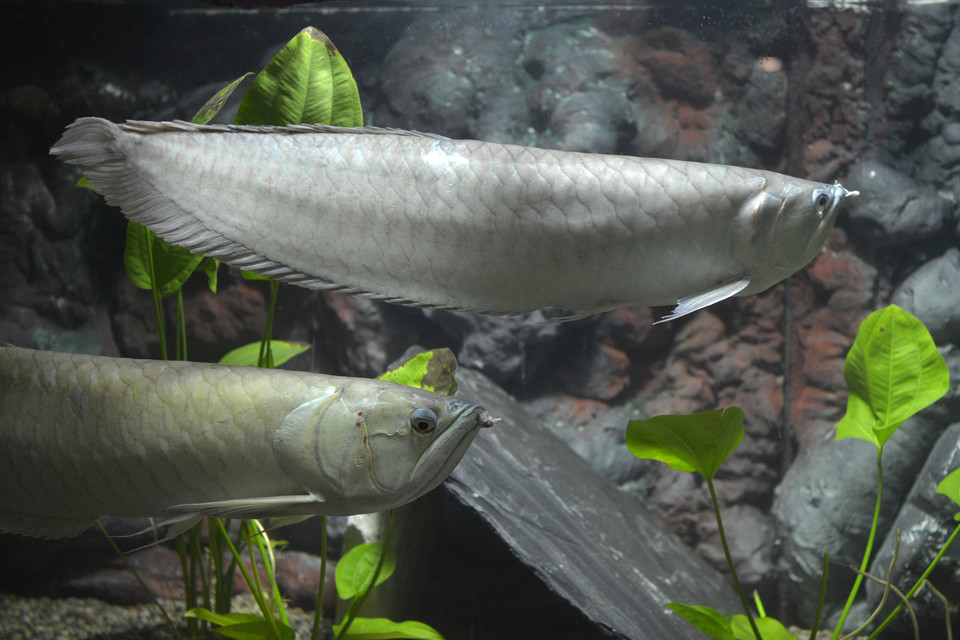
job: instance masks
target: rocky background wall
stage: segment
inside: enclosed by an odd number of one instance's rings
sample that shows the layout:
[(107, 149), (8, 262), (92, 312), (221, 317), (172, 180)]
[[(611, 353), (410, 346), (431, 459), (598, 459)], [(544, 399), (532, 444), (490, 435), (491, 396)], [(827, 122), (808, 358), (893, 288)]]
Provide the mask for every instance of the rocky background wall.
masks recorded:
[[(570, 323), (543, 322), (543, 317), (495, 318), (409, 309), (282, 286), (276, 337), (309, 342), (314, 348), (291, 366), (346, 375), (375, 376), (410, 345), (450, 346), (463, 366), (477, 369), (502, 386), (612, 482), (642, 501), (664, 524), (720, 570), (724, 562), (707, 496), (695, 477), (631, 457), (622, 441), (628, 419), (738, 405), (745, 410), (747, 436), (716, 482), (735, 559), (747, 589), (759, 588), (768, 606), (790, 622), (810, 621), (823, 551), (831, 552), (834, 602), (854, 579), (841, 565), (858, 563), (873, 506), (873, 448), (860, 441), (832, 442), (834, 426), (846, 407), (843, 360), (862, 317), (893, 301), (918, 315), (932, 332), (957, 379), (960, 373), (960, 232), (956, 202), (960, 187), (960, 32), (955, 8), (945, 4), (906, 8), (811, 9), (730, 2), (698, 7), (588, 11), (515, 9), (360, 14), (302, 9), (251, 14), (199, 5), (116, 7), (8, 7), (4, 41), (18, 43), (0, 97), (0, 339), (27, 347), (158, 358), (150, 295), (133, 288), (121, 270), (124, 221), (95, 196), (73, 186), (77, 175), (45, 153), (67, 123), (82, 115), (152, 119), (187, 118), (215, 89), (261, 62), (306, 24), (330, 34), (355, 71), (370, 124), (555, 148), (737, 164), (841, 183), (863, 195), (846, 205), (826, 250), (803, 272), (760, 296), (729, 301), (670, 324), (650, 325), (664, 311), (629, 307)], [(960, 396), (955, 383), (947, 398), (906, 425), (887, 447), (881, 553), (872, 570), (885, 574), (895, 529), (922, 543), (902, 546), (893, 576), (901, 584), (920, 573), (949, 528), (950, 509), (933, 497), (932, 487), (960, 458)], [(265, 289), (224, 269), (218, 294), (211, 295), (199, 278), (185, 290), (190, 358), (213, 361), (235, 346), (258, 339), (265, 316)], [(932, 579), (958, 607), (960, 549)], [(936, 620), (939, 604), (924, 599), (926, 619)], [(47, 591), (63, 592), (56, 578), (44, 578)]]

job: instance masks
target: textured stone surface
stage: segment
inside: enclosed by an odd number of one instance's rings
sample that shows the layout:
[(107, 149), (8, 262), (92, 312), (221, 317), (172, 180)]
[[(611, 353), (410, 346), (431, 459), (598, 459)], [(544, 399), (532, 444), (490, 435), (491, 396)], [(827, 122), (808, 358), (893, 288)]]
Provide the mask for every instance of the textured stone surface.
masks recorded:
[(953, 247), (941, 256), (930, 261), (909, 276), (896, 290), (893, 297), (893, 302), (918, 317), (928, 329), (936, 341), (945, 342), (960, 343), (960, 262), (960, 249)]

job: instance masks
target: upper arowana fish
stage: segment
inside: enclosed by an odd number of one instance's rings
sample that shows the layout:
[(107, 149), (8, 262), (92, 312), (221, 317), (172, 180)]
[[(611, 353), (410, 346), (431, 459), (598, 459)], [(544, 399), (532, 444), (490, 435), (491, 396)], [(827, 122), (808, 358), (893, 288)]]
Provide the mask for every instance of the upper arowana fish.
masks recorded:
[(120, 125), (98, 118), (82, 118), (70, 125), (50, 153), (79, 168), (108, 202), (170, 242), (248, 270), (311, 288), (355, 294), (405, 305), (499, 315), (521, 314), (550, 306), (585, 315), (629, 304), (676, 305), (669, 320), (733, 296), (759, 293), (802, 268), (822, 249), (842, 201), (858, 192), (766, 171), (712, 164), (550, 150), (375, 128), (339, 128), (321, 125), (241, 126), (129, 121)]
[(186, 522), (201, 514), (243, 518), (357, 514), (391, 509), (413, 500), (440, 484), (458, 463), (480, 429), (496, 422), (481, 406), (452, 397), (383, 381), (271, 369), (53, 353), (0, 345), (0, 530), (54, 539), (79, 534), (99, 516), (157, 516)]

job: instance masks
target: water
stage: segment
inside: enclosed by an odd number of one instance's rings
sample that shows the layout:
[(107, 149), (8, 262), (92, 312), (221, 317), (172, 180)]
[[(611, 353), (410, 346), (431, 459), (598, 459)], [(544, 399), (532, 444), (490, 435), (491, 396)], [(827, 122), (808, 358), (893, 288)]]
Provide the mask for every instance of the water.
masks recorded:
[[(720, 557), (699, 488), (660, 466), (639, 464), (622, 448), (622, 431), (638, 405), (645, 414), (686, 413), (736, 404), (745, 408), (747, 436), (720, 490), (746, 542), (739, 552), (748, 585), (763, 588), (766, 607), (800, 623), (809, 619), (808, 594), (815, 592), (820, 551), (857, 563), (857, 540), (817, 540), (810, 549), (800, 545), (801, 519), (827, 531), (872, 510), (872, 498), (837, 505), (845, 474), (870, 474), (873, 463), (854, 450), (835, 457), (831, 430), (846, 406), (843, 360), (861, 318), (894, 300), (925, 321), (955, 369), (960, 332), (960, 270), (957, 201), (960, 184), (960, 34), (955, 2), (812, 1), (792, 2), (350, 2), (249, 10), (203, 3), (16, 3), (6, 8), (0, 36), (9, 51), (0, 90), (0, 341), (150, 358), (158, 355), (149, 297), (132, 289), (123, 275), (123, 220), (73, 183), (76, 176), (47, 156), (47, 149), (75, 117), (187, 119), (213, 91), (245, 71), (255, 71), (300, 29), (312, 24), (329, 35), (354, 70), (368, 124), (542, 147), (713, 162), (765, 169), (859, 189), (862, 197), (845, 205), (826, 250), (790, 282), (757, 296), (729, 300), (673, 324), (650, 326), (665, 310), (630, 308), (559, 325), (528, 318), (492, 320), (411, 309), (283, 287), (275, 336), (315, 345), (296, 367), (373, 377), (411, 345), (449, 346), (515, 396), (614, 482), (631, 488), (670, 529), (713, 561)], [(262, 288), (224, 269), (216, 297), (196, 278), (185, 291), (191, 357), (213, 361), (231, 348), (258, 338), (265, 313)], [(892, 456), (891, 523), (929, 451), (957, 445), (935, 440), (960, 408), (955, 397), (915, 427), (914, 447)], [(805, 486), (817, 495), (790, 503)]]

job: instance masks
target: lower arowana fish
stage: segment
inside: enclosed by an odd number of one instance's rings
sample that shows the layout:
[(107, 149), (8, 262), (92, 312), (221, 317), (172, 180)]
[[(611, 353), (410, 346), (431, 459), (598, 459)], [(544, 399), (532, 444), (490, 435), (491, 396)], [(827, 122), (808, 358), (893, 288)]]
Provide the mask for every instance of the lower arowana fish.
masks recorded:
[(389, 382), (272, 369), (115, 358), (46, 352), (0, 345), (0, 530), (54, 539), (79, 534), (99, 516), (156, 516), (186, 521), (201, 514), (243, 518), (357, 514), (390, 509), (413, 500), (440, 484), (460, 460), (479, 430), (495, 422), (480, 405)]
[(339, 128), (319, 125), (257, 126), (195, 125), (183, 122), (129, 122), (118, 125), (99, 118), (81, 118), (71, 125), (50, 151), (67, 163), (78, 165), (93, 185), (128, 216), (169, 241), (242, 268), (312, 288), (356, 294), (406, 305), (500, 315), (521, 314), (551, 305), (584, 315), (629, 304), (676, 305), (669, 320), (730, 297), (761, 292), (802, 268), (822, 249), (842, 201), (858, 192), (770, 172), (722, 165), (549, 150), (374, 128)]

